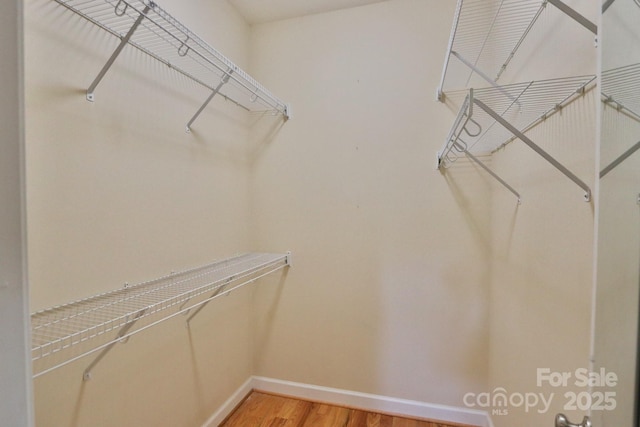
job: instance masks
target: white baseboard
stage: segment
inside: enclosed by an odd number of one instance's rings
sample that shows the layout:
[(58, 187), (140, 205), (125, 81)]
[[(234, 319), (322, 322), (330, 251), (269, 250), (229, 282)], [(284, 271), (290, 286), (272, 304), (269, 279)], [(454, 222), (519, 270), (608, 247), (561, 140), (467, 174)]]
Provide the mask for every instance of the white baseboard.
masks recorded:
[(242, 401), (254, 388), (253, 385), (253, 377), (251, 377), (240, 386), (202, 426), (203, 427), (218, 427), (225, 419)]
[(357, 408), (369, 411), (455, 423), (485, 427), (494, 427), (491, 418), (487, 412), (467, 408), (442, 405), (345, 390), (256, 376), (251, 376), (210, 418), (202, 427), (217, 427), (234, 409), (251, 390), (257, 390), (310, 400)]

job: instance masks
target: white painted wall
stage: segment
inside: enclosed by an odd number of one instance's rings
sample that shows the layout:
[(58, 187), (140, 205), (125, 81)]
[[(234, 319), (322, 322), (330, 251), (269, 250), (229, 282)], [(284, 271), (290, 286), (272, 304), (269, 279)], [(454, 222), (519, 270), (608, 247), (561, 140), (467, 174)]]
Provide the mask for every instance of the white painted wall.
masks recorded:
[(284, 284), (257, 288), (255, 295), (255, 371), (257, 375), (429, 402), (461, 406), (464, 393), (483, 390), (487, 383), (489, 266), (490, 262), (490, 189), (486, 178), (470, 166), (454, 168), (444, 176), (435, 169), (435, 159), (455, 114), (434, 99), (455, 6), (453, 1), (397, 0), (352, 9), (255, 26), (252, 31), (251, 49), (252, 70), (266, 85), (293, 104), (294, 118), (282, 126), (269, 117), (255, 120), (251, 143), (262, 148), (253, 165), (252, 210), (258, 247), (290, 247), (296, 258)]
[[(509, 396), (514, 393), (543, 393), (547, 399), (553, 393), (552, 405), (545, 411), (541, 405), (528, 411), (523, 407), (508, 406), (509, 416), (494, 416), (495, 426), (529, 426), (552, 425), (557, 412), (564, 412), (576, 423), (589, 411), (567, 411), (564, 405), (570, 402), (563, 393), (589, 391), (583, 387), (573, 387), (576, 368), (589, 368), (593, 247), (594, 205), (583, 201), (583, 191), (520, 141), (516, 141), (494, 156), (492, 164), (500, 175), (508, 179), (523, 195), (522, 205), (517, 206), (513, 196), (498, 185), (494, 189), (491, 313), (490, 391), (502, 386)], [(590, 185), (594, 184), (595, 110), (598, 96), (595, 90), (530, 132), (528, 136)], [(572, 376), (566, 387), (537, 386), (538, 368), (545, 368), (552, 372), (570, 372)]]
[(0, 97), (0, 222), (0, 424), (4, 426), (28, 427), (33, 425), (31, 374), (29, 355), (28, 288), (27, 284), (24, 197), (24, 132), (22, 34), (22, 1), (5, 1), (0, 4)]
[[(492, 231), (491, 330), (489, 391), (495, 395), (501, 387), (509, 398), (518, 393), (541, 393), (550, 403), (547, 408), (540, 402), (531, 408), (510, 403), (505, 408), (509, 415), (494, 415), (493, 420), (496, 427), (519, 426), (552, 426), (557, 413), (563, 412), (574, 422), (580, 422), (588, 410), (570, 410), (568, 393), (589, 392), (589, 387), (576, 386), (575, 370), (589, 368), (592, 295), (595, 199), (586, 204), (583, 199), (584, 191), (523, 143), (517, 139), (493, 156), (492, 167), (522, 194), (522, 204), (517, 206), (512, 195), (498, 184), (493, 186)], [(593, 34), (549, 4), (505, 76), (508, 82), (596, 74), (597, 56)], [(527, 136), (595, 190), (596, 114), (599, 96), (597, 89), (593, 90), (528, 132)], [(565, 387), (552, 387), (545, 381), (538, 385), (538, 369), (572, 374)], [(573, 1), (567, 3), (593, 22), (597, 22), (598, 3)]]
[[(37, 416), (58, 425), (195, 425), (202, 421), (251, 374), (433, 403), (463, 406), (463, 396), (501, 386), (511, 391), (535, 390), (535, 368), (574, 369), (588, 364), (594, 204), (583, 203), (581, 190), (526, 148), (513, 144), (495, 157), (495, 168), (514, 178), (525, 199), (521, 207), (477, 167), (466, 163), (440, 174), (434, 161), (456, 113), (454, 106), (436, 103), (435, 98), (455, 4), (436, 0), (392, 0), (368, 6), (247, 27), (227, 2), (168, 2), (162, 5), (256, 76), (261, 82), (293, 105), (294, 118), (286, 123), (270, 115), (243, 116), (217, 100), (194, 127), (194, 135), (184, 135), (184, 124), (207, 95), (202, 90), (129, 49), (98, 88), (96, 104), (87, 104), (82, 93), (115, 45), (115, 40), (45, 0), (27, 6), (26, 80), (29, 229), (32, 310), (205, 262), (247, 248), (294, 251), (294, 266), (284, 277), (268, 280), (253, 292), (238, 292), (201, 314), (201, 322), (188, 333), (178, 321), (141, 335), (105, 358), (88, 384), (79, 382), (84, 363), (74, 364), (36, 381)], [(531, 136), (588, 182), (594, 182), (595, 94), (591, 94), (531, 132)], [(542, 49), (541, 63), (526, 55), (526, 66), (510, 71), (509, 79), (546, 77), (595, 72), (593, 42), (580, 29), (559, 27), (553, 16), (542, 25), (569, 37), (554, 55), (535, 37), (524, 53)], [(496, 425), (551, 425), (555, 411), (537, 417), (516, 412), (496, 420)], [(576, 61), (563, 61), (570, 46), (579, 46)], [(569, 43), (575, 33), (580, 44)]]
[[(86, 102), (84, 93), (119, 41), (49, 0), (26, 2), (26, 112), (28, 229), (32, 311), (157, 277), (250, 250), (248, 157), (247, 152), (248, 121), (243, 111), (219, 98), (214, 100), (194, 124), (192, 134), (185, 133), (185, 125), (209, 94), (206, 90), (132, 48), (126, 48), (97, 89), (95, 103)], [(186, 327), (181, 316), (134, 337), (126, 344), (118, 346), (94, 368), (92, 381), (82, 383), (82, 373), (92, 359), (86, 358), (34, 381), (37, 425), (74, 426), (122, 425), (187, 426), (201, 425), (252, 373), (250, 306), (250, 291), (241, 290), (208, 306)], [(248, 62), (248, 26), (226, 1), (164, 1), (161, 6), (244, 68)]]
[[(617, 375), (619, 381), (615, 387), (599, 388), (595, 391), (616, 392), (616, 410), (601, 410), (593, 412), (594, 425), (611, 426), (633, 425), (634, 407), (637, 403), (635, 394), (639, 297), (638, 293), (640, 252), (640, 224), (638, 220), (638, 185), (640, 157), (636, 152), (600, 180), (600, 199), (598, 245), (597, 283), (595, 322), (594, 364), (597, 370), (604, 369)], [(602, 70), (608, 70), (640, 62), (640, 32), (636, 23), (640, 17), (640, 8), (632, 1), (615, 1), (602, 18)], [(600, 169), (604, 168), (640, 140), (640, 123), (633, 116), (617, 111), (611, 104), (602, 104), (601, 145)]]

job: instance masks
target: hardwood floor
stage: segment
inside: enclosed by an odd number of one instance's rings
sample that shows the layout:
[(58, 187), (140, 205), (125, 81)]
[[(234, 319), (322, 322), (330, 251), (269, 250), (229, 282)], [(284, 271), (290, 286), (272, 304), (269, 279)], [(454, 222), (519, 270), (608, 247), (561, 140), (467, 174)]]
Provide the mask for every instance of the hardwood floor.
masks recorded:
[(219, 427), (454, 427), (449, 425), (400, 417), (314, 402), (253, 391)]

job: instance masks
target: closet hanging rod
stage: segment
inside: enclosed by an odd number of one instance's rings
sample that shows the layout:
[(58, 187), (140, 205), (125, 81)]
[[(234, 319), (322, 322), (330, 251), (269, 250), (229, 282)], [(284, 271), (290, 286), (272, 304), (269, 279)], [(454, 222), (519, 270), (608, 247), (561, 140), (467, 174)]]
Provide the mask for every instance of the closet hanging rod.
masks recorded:
[(148, 0), (53, 0), (120, 39), (120, 44), (92, 85), (88, 95), (90, 100), (93, 91), (122, 49), (127, 43), (210, 90), (214, 90), (222, 79), (229, 75), (228, 70), (234, 70), (229, 82), (218, 94), (249, 111), (271, 111), (289, 117), (289, 107), (231, 61), (200, 38), (159, 6), (156, 2)]
[[(167, 320), (202, 306), (214, 299), (291, 265), (291, 254), (250, 253), (222, 260), (200, 267), (166, 276), (155, 280), (124, 288), (37, 312), (31, 315), (32, 333), (32, 356), (35, 378), (93, 353), (101, 351), (84, 372), (84, 379), (89, 379), (92, 368), (118, 343), (140, 332)], [(134, 323), (137, 328), (133, 330)]]
[[(471, 82), (475, 74), (488, 84), (495, 85), (514, 57), (524, 41), (549, 3), (592, 33), (597, 34), (596, 25), (560, 0), (458, 0), (437, 95), (438, 100), (443, 102), (447, 81), (453, 81), (453, 89), (467, 88), (476, 85)], [(452, 63), (452, 57), (456, 59)]]

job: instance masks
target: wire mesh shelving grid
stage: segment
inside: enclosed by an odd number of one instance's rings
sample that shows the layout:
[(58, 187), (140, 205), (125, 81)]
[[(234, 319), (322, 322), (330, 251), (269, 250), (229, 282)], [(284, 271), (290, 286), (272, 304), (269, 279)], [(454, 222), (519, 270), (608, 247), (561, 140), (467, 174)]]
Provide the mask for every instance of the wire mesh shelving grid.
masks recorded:
[[(130, 30), (134, 30), (128, 40), (129, 44), (220, 95), (247, 110), (252, 111), (270, 111), (288, 116), (287, 105), (230, 60), (191, 31), (152, 0), (54, 0), (58, 3), (119, 38), (124, 40)], [(136, 27), (136, 21), (141, 18), (141, 22)]]
[[(445, 62), (440, 91), (469, 87), (474, 71), (461, 61), (466, 61), (496, 82), (515, 54), (522, 41), (542, 12), (546, 2), (541, 0), (459, 0), (450, 39), (450, 44)], [(453, 54), (456, 58), (450, 58)]]
[(640, 63), (636, 63), (613, 69), (603, 71), (601, 78), (601, 89), (603, 101), (617, 109), (624, 110), (632, 115), (636, 120), (640, 120)]
[(438, 88), (438, 97), (441, 101), (445, 92), (489, 84), (496, 85), (526, 39), (532, 32), (540, 18), (550, 6), (571, 18), (595, 35), (597, 31), (596, 25), (560, 0), (458, 0), (442, 73), (440, 84)]
[(443, 167), (447, 167), (456, 161), (458, 157), (466, 152), (481, 154), (494, 152), (515, 139), (512, 132), (497, 122), (495, 118), (473, 104), (472, 97), (482, 102), (521, 132), (526, 131), (584, 93), (588, 86), (595, 82), (596, 76), (589, 75), (537, 81), (477, 89), (471, 91), (461, 91), (451, 94), (452, 97), (466, 97), (444, 145), (438, 155), (440, 163)]
[[(202, 306), (214, 298), (222, 295), (290, 265), (290, 254), (248, 253), (150, 281), (36, 312), (31, 315), (32, 343), (32, 358), (36, 377), (108, 346), (140, 331), (139, 327), (129, 333), (129, 326), (148, 317), (151, 323), (139, 322), (147, 327)], [(81, 348), (79, 353), (67, 353), (73, 347)], [(62, 359), (55, 357), (58, 353), (65, 353)], [(121, 331), (115, 338), (109, 333)]]

